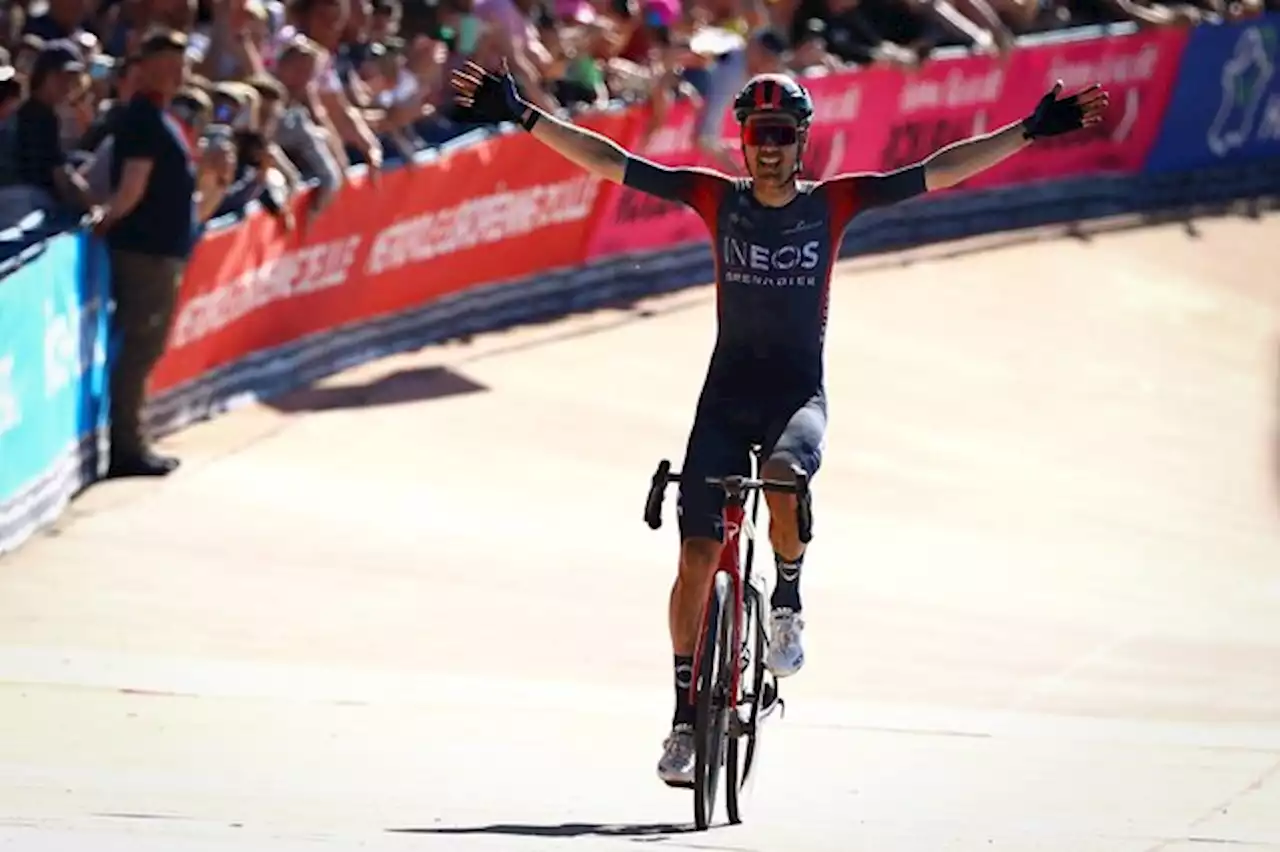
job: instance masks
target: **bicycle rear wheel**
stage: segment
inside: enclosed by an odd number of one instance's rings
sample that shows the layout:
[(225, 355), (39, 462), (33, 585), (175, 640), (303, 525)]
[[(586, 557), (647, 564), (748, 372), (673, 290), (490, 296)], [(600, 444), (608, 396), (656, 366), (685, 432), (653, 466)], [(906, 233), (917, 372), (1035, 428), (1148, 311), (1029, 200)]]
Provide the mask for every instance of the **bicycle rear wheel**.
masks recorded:
[(696, 708), (695, 739), (695, 824), (698, 830), (706, 830), (713, 818), (720, 774), (723, 768), (730, 710), (733, 702), (729, 692), (731, 681), (731, 666), (736, 664), (737, 654), (731, 639), (735, 617), (731, 578), (723, 571), (716, 571), (708, 598), (699, 666)]

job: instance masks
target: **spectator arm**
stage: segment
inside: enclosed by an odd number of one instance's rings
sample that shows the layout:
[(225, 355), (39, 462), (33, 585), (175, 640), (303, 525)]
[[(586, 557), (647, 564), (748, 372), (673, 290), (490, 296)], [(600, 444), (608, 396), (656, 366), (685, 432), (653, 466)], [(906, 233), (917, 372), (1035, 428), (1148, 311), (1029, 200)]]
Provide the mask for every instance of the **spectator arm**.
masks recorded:
[[(236, 184), (224, 184), (212, 170), (205, 169), (197, 177), (197, 216), (200, 223), (207, 222), (220, 207), (233, 188)], [(244, 189), (247, 189), (249, 183), (245, 182)]]
[[(927, 4), (928, 12), (938, 24), (952, 33), (967, 39), (979, 48), (987, 48), (994, 42), (997, 32), (983, 25), (964, 14), (962, 10), (948, 0), (933, 0)], [(990, 7), (983, 2), (984, 7), (990, 12)], [(1001, 23), (1000, 29), (1005, 29)]]
[(247, 32), (240, 32), (234, 39), (234, 49), (248, 70), (248, 76), (261, 76), (266, 74), (267, 70), (261, 54)]
[(293, 149), (305, 169), (317, 179), (319, 186), (312, 200), (314, 208), (323, 207), (333, 195), (343, 185), (344, 175), (342, 162), (333, 153), (323, 134), (323, 130), (318, 127), (306, 133)]
[(323, 137), (330, 153), (336, 162), (340, 169), (344, 170), (351, 165), (336, 125), (323, 103), (320, 95), (314, 86), (309, 87), (305, 102), (308, 110), (317, 127), (323, 131)]
[(207, 221), (216, 214), (232, 213), (241, 211), (252, 201), (259, 197), (265, 184), (266, 172), (259, 171), (247, 175), (225, 186), (213, 175), (202, 175), (200, 182), (199, 218), (201, 222)]
[[(1011, 46), (1014, 40), (1014, 35), (987, 0), (960, 0), (972, 16), (971, 20), (993, 37), (996, 43), (1006, 48)], [(958, 10), (963, 14), (966, 9), (962, 8)]]
[(381, 165), (381, 148), (367, 123), (341, 91), (320, 92), (320, 98), (325, 110), (331, 121), (340, 141), (352, 145), (376, 168)]
[(303, 177), (297, 167), (278, 144), (270, 141), (267, 148), (270, 164), (282, 173), (290, 187), (297, 187), (303, 183)]
[(131, 213), (144, 196), (153, 169), (154, 161), (148, 158), (130, 158), (124, 162), (118, 184), (115, 191), (107, 201), (102, 227), (108, 227)]
[(1122, 15), (1137, 23), (1152, 26), (1163, 26), (1175, 23), (1175, 16), (1164, 6), (1145, 6), (1132, 0), (1103, 0), (1106, 4)]

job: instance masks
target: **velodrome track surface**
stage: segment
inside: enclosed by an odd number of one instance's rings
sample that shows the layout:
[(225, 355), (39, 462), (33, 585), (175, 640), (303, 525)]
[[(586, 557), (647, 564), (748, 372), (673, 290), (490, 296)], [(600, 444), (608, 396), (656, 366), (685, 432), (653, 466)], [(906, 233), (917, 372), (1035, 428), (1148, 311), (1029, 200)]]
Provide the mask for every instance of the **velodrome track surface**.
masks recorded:
[(679, 458), (712, 336), (711, 288), (388, 359), (170, 438), (187, 464), (169, 481), (102, 483), (79, 499), (61, 526), (0, 563), (0, 848), (20, 850), (474, 850), (643, 849), (1124, 852), (1280, 849), (1280, 516), (1276, 461), (1280, 347), (1279, 215), (1030, 240), (989, 239), (983, 251), (951, 246), (845, 264), (835, 290), (828, 357), (833, 419), (806, 579), (809, 665), (784, 687), (787, 717), (771, 719), (745, 825), (690, 833), (691, 794), (662, 787), (653, 772), (671, 701), (665, 608), (674, 561), (674, 514), (657, 534), (639, 520), (647, 479), (660, 456)]

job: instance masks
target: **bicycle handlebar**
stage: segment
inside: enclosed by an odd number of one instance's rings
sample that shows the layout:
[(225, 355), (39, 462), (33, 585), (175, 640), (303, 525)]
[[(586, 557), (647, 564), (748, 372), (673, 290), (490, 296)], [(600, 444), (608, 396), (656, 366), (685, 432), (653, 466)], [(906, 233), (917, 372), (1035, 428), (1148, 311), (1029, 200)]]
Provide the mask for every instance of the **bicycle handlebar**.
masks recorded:
[[(796, 511), (798, 531), (801, 542), (808, 543), (812, 535), (812, 521), (808, 473), (797, 467), (793, 467), (795, 482), (746, 477), (741, 475), (703, 478), (706, 484), (721, 488), (730, 501), (741, 503), (750, 492), (759, 490), (794, 494), (798, 497)], [(682, 473), (671, 471), (671, 463), (664, 459), (659, 464), (653, 476), (645, 508), (644, 519), (650, 528), (656, 530), (662, 525), (661, 512), (667, 483), (683, 483)]]

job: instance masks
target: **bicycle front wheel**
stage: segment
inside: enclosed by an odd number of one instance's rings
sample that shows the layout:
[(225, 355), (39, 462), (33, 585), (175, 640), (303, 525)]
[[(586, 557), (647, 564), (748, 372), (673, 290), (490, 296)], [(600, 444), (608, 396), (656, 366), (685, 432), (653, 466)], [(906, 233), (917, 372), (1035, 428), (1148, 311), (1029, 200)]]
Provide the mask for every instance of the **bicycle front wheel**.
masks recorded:
[(717, 571), (712, 584), (706, 608), (698, 677), (695, 732), (696, 743), (695, 778), (695, 824), (698, 830), (706, 830), (713, 818), (720, 775), (723, 768), (729, 716), (733, 701), (729, 694), (736, 651), (732, 646), (732, 631), (735, 618), (731, 580), (725, 572)]
[(734, 697), (735, 722), (732, 716), (727, 747), (726, 805), (729, 821), (734, 824), (741, 823), (741, 800), (754, 763), (758, 739), (764, 687), (764, 672), (765, 636), (762, 621), (762, 608), (759, 594), (754, 586), (748, 585), (744, 591), (744, 617), (741, 639), (741, 657), (736, 662), (742, 670), (743, 684), (739, 695)]

